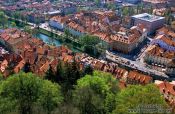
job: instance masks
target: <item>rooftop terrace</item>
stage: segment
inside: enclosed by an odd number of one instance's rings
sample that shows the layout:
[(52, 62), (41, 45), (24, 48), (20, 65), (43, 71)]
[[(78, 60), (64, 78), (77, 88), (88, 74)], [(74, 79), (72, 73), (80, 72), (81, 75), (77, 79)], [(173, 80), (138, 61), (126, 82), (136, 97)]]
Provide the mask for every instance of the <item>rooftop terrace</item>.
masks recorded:
[(135, 18), (147, 21), (152, 22), (159, 20), (164, 19), (164, 17), (157, 16), (148, 14), (149, 13), (142, 13), (144, 14), (140, 14), (132, 16), (134, 18)]

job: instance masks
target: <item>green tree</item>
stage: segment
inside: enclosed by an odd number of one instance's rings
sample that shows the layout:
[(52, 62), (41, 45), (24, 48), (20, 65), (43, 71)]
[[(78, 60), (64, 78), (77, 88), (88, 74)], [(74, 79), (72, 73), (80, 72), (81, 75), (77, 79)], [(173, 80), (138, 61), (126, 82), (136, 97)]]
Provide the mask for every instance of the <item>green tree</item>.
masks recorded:
[(24, 64), (23, 70), (25, 73), (32, 72), (31, 67), (31, 65), (29, 61), (25, 61), (27, 62)]
[(123, 17), (124, 16), (128, 16), (129, 14), (129, 8), (127, 7), (123, 7), (122, 12)]
[(82, 75), (80, 74), (82, 74), (80, 70), (79, 65), (74, 59), (72, 63), (65, 62), (61, 62), (58, 64), (56, 76), (57, 77), (56, 82), (60, 84), (62, 88), (63, 92), (63, 94), (65, 94), (66, 95), (69, 90), (73, 89), (73, 85), (75, 85), (77, 80), (81, 78)]
[(62, 91), (65, 97), (68, 95), (69, 98), (69, 91), (70, 91), (75, 87), (72, 87), (76, 84), (77, 80), (81, 78), (82, 76), (82, 72), (79, 67), (79, 63), (74, 60), (71, 62), (67, 62), (59, 61), (57, 66), (57, 70), (55, 74), (50, 66), (50, 68), (46, 73), (46, 74), (45, 78), (52, 81), (53, 82), (60, 84), (60, 85), (62, 89)]
[[(32, 33), (36, 38), (38, 33), (39, 33), (39, 29), (38, 28), (34, 28), (33, 30), (32, 28)], [(52, 37), (52, 39), (53, 39), (53, 38)]]
[(100, 42), (99, 38), (95, 36), (85, 35), (86, 36), (82, 36), (80, 40), (81, 44), (84, 45), (95, 45), (99, 43)]
[(100, 39), (99, 38), (95, 36), (85, 35), (86, 36), (82, 36), (80, 39), (80, 42), (83, 47), (85, 52), (91, 55), (97, 55), (97, 50), (96, 46), (99, 42), (100, 44)]
[(36, 23), (37, 28), (39, 28), (39, 23), (40, 25), (41, 20), (39, 16), (36, 16), (34, 20), (35, 25)]
[(47, 113), (47, 114), (51, 114), (51, 113), (54, 109), (58, 107), (59, 103), (60, 105), (63, 99), (62, 95), (61, 97), (61, 93), (60, 89), (61, 89), (59, 85), (55, 83), (53, 83), (49, 81), (43, 81), (42, 85), (41, 90), (39, 94), (40, 94), (39, 98), (38, 102), (39, 100), (39, 104), (40, 106), (40, 103), (43, 108)]
[(24, 29), (24, 31), (29, 33), (32, 34), (32, 30), (31, 30), (30, 26), (25, 26)]
[(3, 75), (0, 73), (0, 81), (3, 81), (4, 79)]
[(61, 111), (61, 114), (80, 114), (80, 112), (78, 108), (74, 106), (72, 102), (66, 102), (62, 104), (61, 105), (61, 106), (54, 111), (54, 114), (60, 114)]
[(64, 31), (65, 37), (64, 38), (66, 37), (66, 39), (61, 39), (64, 41), (68, 38), (71, 37), (71, 33), (70, 33), (69, 29), (65, 29)]
[(115, 96), (118, 92), (119, 90), (118, 86), (118, 82), (113, 77), (111, 74), (98, 71), (94, 71), (93, 75), (87, 75), (84, 77), (78, 80), (77, 83), (76, 88), (74, 92), (74, 99), (73, 97), (76, 106), (79, 108), (82, 114), (99, 114), (110, 113), (115, 108), (116, 104), (115, 104), (116, 102), (114, 98), (111, 97)]
[(8, 19), (4, 13), (5, 12), (0, 11), (0, 23), (3, 28), (5, 28), (6, 24), (7, 26), (8, 20)]
[(116, 10), (116, 4), (109, 3), (108, 5), (107, 3), (107, 8), (109, 9)]
[(94, 2), (98, 5), (100, 5), (101, 1), (99, 0), (94, 0)]
[(87, 66), (86, 66), (83, 72), (84, 76), (85, 75), (87, 74), (92, 75), (93, 71), (93, 68), (89, 65)]
[(16, 27), (16, 23), (15, 22), (11, 22), (11, 26), (14, 27)]
[[(0, 84), (0, 113), (5, 113), (9, 111), (13, 111), (11, 112), (17, 111), (21, 114), (30, 114), (34, 113), (32, 111), (34, 106), (39, 105), (43, 106), (43, 109), (47, 110), (49, 114), (55, 107), (57, 103), (58, 104), (60, 103), (62, 98), (60, 94), (60, 90), (59, 86), (47, 81), (41, 79), (37, 76), (32, 74), (33, 73), (20, 73), (11, 76), (5, 80)], [(48, 97), (49, 99), (45, 98)]]
[(12, 16), (16, 19), (20, 19), (21, 16), (20, 12), (14, 12), (14, 16)]
[(148, 13), (152, 14), (153, 12), (153, 6), (151, 4), (149, 7), (149, 12)]
[(137, 14), (142, 13), (144, 8), (144, 4), (142, 3), (141, 3), (137, 5)]
[(67, 39), (70, 35), (70, 32), (67, 28), (66, 30), (65, 28), (64, 33)]
[(48, 70), (45, 75), (45, 79), (50, 80), (50, 81), (55, 82), (56, 78), (55, 74), (56, 76), (55, 72), (54, 72), (52, 67), (50, 66)]
[(128, 12), (129, 12), (129, 16), (131, 16), (135, 14), (135, 13), (134, 9), (135, 11), (134, 7), (129, 7)]
[[(142, 104), (144, 108), (144, 106), (155, 105), (159, 105), (163, 108), (167, 107), (167, 105), (163, 97), (160, 93), (158, 89), (155, 85), (150, 84), (150, 85), (143, 86), (139, 85), (134, 85), (130, 86), (125, 89), (122, 90), (116, 97), (116, 104), (117, 104), (116, 108), (113, 112), (113, 114), (130, 114), (129, 110), (131, 109), (135, 110), (134, 109), (138, 108), (138, 106), (142, 106)], [(141, 114), (139, 113), (134, 113), (137, 114)]]
[(82, 114), (103, 114), (104, 112), (104, 108), (103, 99), (97, 94), (89, 87), (84, 87), (77, 89), (75, 92), (74, 100), (75, 106), (77, 106), (79, 109), (81, 113)]
[[(16, 108), (19, 107), (20, 113), (23, 114), (31, 114), (32, 112), (32, 106), (33, 106), (35, 101), (37, 100), (38, 96), (38, 91), (41, 85), (39, 84), (40, 82), (40, 80), (36, 78), (31, 74), (30, 73), (28, 74), (21, 73), (21, 74), (18, 75), (18, 74), (11, 77), (6, 80), (7, 81), (2, 82), (2, 85), (0, 93), (1, 97), (7, 100), (6, 102), (10, 101), (11, 102), (15, 105), (12, 107)], [(1, 104), (3, 104), (2, 102)]]
[(171, 19), (172, 13), (171, 15), (171, 10), (172, 9), (168, 8), (164, 15), (166, 22), (166, 24), (169, 24), (167, 25), (171, 24)]

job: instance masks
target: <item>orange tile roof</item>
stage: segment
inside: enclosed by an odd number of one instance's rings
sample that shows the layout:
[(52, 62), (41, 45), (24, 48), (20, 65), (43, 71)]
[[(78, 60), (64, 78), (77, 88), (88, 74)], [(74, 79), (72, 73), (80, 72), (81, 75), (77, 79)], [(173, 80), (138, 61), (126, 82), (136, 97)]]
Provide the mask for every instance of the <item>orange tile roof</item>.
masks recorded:
[(165, 81), (157, 85), (159, 88), (161, 93), (166, 94), (170, 94), (174, 96), (175, 96), (175, 85)]
[(5, 61), (4, 59), (0, 65), (0, 69), (2, 74), (4, 72), (8, 66), (8, 62), (5, 58)]
[(14, 72), (17, 73), (23, 68), (25, 64), (25, 60), (21, 60), (18, 64), (16, 67), (15, 65)]
[(94, 66), (94, 69), (99, 70), (103, 70), (103, 69), (105, 65), (106, 64), (99, 62), (101, 61), (97, 61)]
[(53, 20), (59, 22), (59, 23), (63, 23), (63, 24), (67, 22), (65, 21), (68, 21), (70, 17), (68, 16), (63, 16), (65, 17), (61, 16), (55, 16), (53, 17), (49, 20)]
[(154, 45), (152, 49), (147, 52), (147, 54), (155, 56), (157, 56), (169, 59), (173, 59), (175, 56), (175, 52), (171, 51), (168, 51), (162, 48), (157, 45)]
[(46, 73), (46, 72), (49, 68), (49, 62), (47, 60), (39, 69), (40, 72)]
[(121, 79), (122, 78), (124, 74), (128, 72), (126, 69), (119, 68), (118, 67), (115, 71), (116, 78)]
[(142, 83), (146, 84), (150, 83), (151, 80), (152, 82), (153, 78), (152, 77), (142, 74), (136, 71), (130, 71), (127, 78), (138, 81), (140, 82), (138, 83)]

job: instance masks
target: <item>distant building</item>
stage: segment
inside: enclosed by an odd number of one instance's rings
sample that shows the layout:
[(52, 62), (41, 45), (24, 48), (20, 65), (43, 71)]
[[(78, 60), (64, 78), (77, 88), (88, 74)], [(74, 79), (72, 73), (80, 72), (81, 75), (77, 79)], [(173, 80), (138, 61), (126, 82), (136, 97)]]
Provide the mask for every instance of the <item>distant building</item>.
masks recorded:
[(63, 30), (64, 28), (64, 26), (65, 22), (70, 18), (65, 17), (56, 16), (52, 17), (49, 21), (49, 25), (53, 28), (57, 29), (58, 30)]
[(116, 1), (114, 0), (102, 0), (102, 3), (106, 4), (107, 3), (114, 3)]
[(139, 46), (139, 44), (145, 40), (147, 36), (147, 31), (143, 25), (139, 24), (139, 25), (131, 27), (129, 30), (121, 30), (116, 34), (111, 36), (112, 41), (110, 45), (110, 49), (116, 51), (114, 50), (119, 51), (125, 53), (130, 53)]
[(45, 16), (48, 21), (51, 17), (61, 14), (61, 11), (59, 10), (56, 10), (52, 11), (42, 13), (45, 15)]
[(168, 104), (172, 107), (174, 107), (175, 105), (175, 83), (173, 80), (172, 82), (162, 81), (156, 80), (155, 83), (156, 85), (159, 89), (161, 93), (165, 99), (165, 102), (166, 100)]
[(115, 75), (116, 73), (116, 78), (120, 80), (120, 81), (125, 83), (127, 85), (136, 85), (140, 84), (141, 85), (145, 85), (153, 82), (153, 78), (151, 76), (147, 75), (145, 75), (136, 71), (131, 71), (133, 70), (129, 71), (125, 70), (126, 69), (117, 68), (115, 72), (116, 72)]
[(154, 4), (164, 4), (172, 0), (143, 0), (143, 2), (146, 2)]
[(69, 14), (73, 14), (77, 12), (77, 6), (73, 4), (66, 3), (64, 4), (60, 4), (58, 7), (62, 14), (66, 15)]
[(165, 73), (169, 75), (174, 77), (175, 75), (175, 41), (173, 39), (175, 35), (175, 33), (172, 31), (164, 27), (157, 31), (157, 37), (153, 40), (151, 44), (152, 44), (147, 51), (144, 58), (146, 63), (150, 64), (155, 67), (155, 69), (159, 70), (160, 68), (161, 72), (163, 68), (165, 72)]
[(29, 22), (36, 23), (44, 23), (45, 21), (45, 16), (42, 14), (37, 13), (39, 14), (36, 13), (32, 13), (28, 15), (27, 14), (27, 18)]
[(140, 0), (124, 0), (124, 1), (129, 3), (136, 4), (142, 1)]
[(148, 34), (152, 34), (153, 33), (158, 29), (162, 27), (163, 27), (163, 26), (165, 22), (165, 18), (163, 17), (152, 15), (151, 15), (147, 13), (142, 13), (144, 14), (140, 14), (133, 16), (132, 17), (131, 21), (131, 25), (136, 25), (141, 24), (145, 25), (146, 29), (147, 27), (148, 33)]
[(95, 36), (101, 39), (101, 44), (107, 49), (108, 49), (125, 53), (129, 53), (131, 52), (139, 46), (141, 42), (142, 42), (146, 39), (147, 35), (147, 31), (144, 25), (143, 24), (139, 24), (135, 26), (133, 26), (129, 29), (120, 26), (120, 20), (114, 11), (105, 11), (95, 10), (97, 11), (93, 11), (87, 12), (89, 11), (83, 11), (79, 13), (77, 13), (73, 15), (60, 16), (56, 16), (50, 19), (49, 24), (52, 27), (56, 29), (62, 30), (67, 29), (71, 35), (76, 36), (81, 36), (87, 34)]

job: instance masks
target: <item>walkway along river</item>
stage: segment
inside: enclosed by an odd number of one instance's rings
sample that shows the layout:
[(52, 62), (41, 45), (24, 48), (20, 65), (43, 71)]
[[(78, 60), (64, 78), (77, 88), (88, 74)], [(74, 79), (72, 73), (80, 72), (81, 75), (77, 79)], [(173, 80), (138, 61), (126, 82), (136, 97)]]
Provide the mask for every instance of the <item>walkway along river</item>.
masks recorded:
[[(60, 46), (65, 44), (65, 42), (60, 42), (58, 36), (55, 37), (55, 33), (53, 36), (53, 33), (45, 30), (44, 29), (44, 32), (42, 28), (40, 28), (38, 33), (33, 36), (43, 40), (44, 42), (50, 45)], [(150, 75), (155, 79), (159, 79), (159, 80), (163, 79), (162, 80), (166, 79), (169, 80), (173, 80), (168, 77), (163, 77), (162, 75), (156, 74), (154, 74)], [(127, 68), (131, 70), (137, 70), (130, 67), (124, 65), (124, 67), (121, 63), (117, 63), (120, 64), (122, 67)], [(24, 28), (25, 24), (21, 25), (20, 26), (17, 22), (17, 28), (22, 29)], [(77, 52), (78, 50), (74, 48), (71, 48), (69, 47), (72, 51)], [(147, 74), (149, 73), (142, 70), (136, 69), (146, 74)], [(73, 42), (69, 42), (71, 43), (68, 43), (68, 45), (73, 45), (74, 44), (70, 44)], [(74, 46), (70, 46), (72, 47)], [(108, 61), (110, 61), (109, 59)], [(52, 36), (54, 37), (51, 37)]]
[[(43, 34), (46, 32), (42, 32), (44, 31), (37, 28), (34, 28), (39, 30), (37, 30), (38, 32), (32, 36), (38, 38), (42, 40), (49, 45), (59, 46), (63, 45), (67, 45), (72, 51), (76, 52), (80, 52), (80, 50), (79, 50), (73, 46), (73, 45), (70, 41), (70, 43), (65, 42), (61, 42), (58, 37), (58, 39), (57, 39), (48, 35), (49, 34)], [(16, 19), (15, 21), (11, 19), (9, 19), (8, 23), (8, 27), (11, 28), (13, 28), (11, 26), (11, 22), (15, 22), (16, 24), (16, 28), (23, 30), (24, 30), (25, 25), (26, 26), (30, 26), (26, 24), (18, 21)]]

